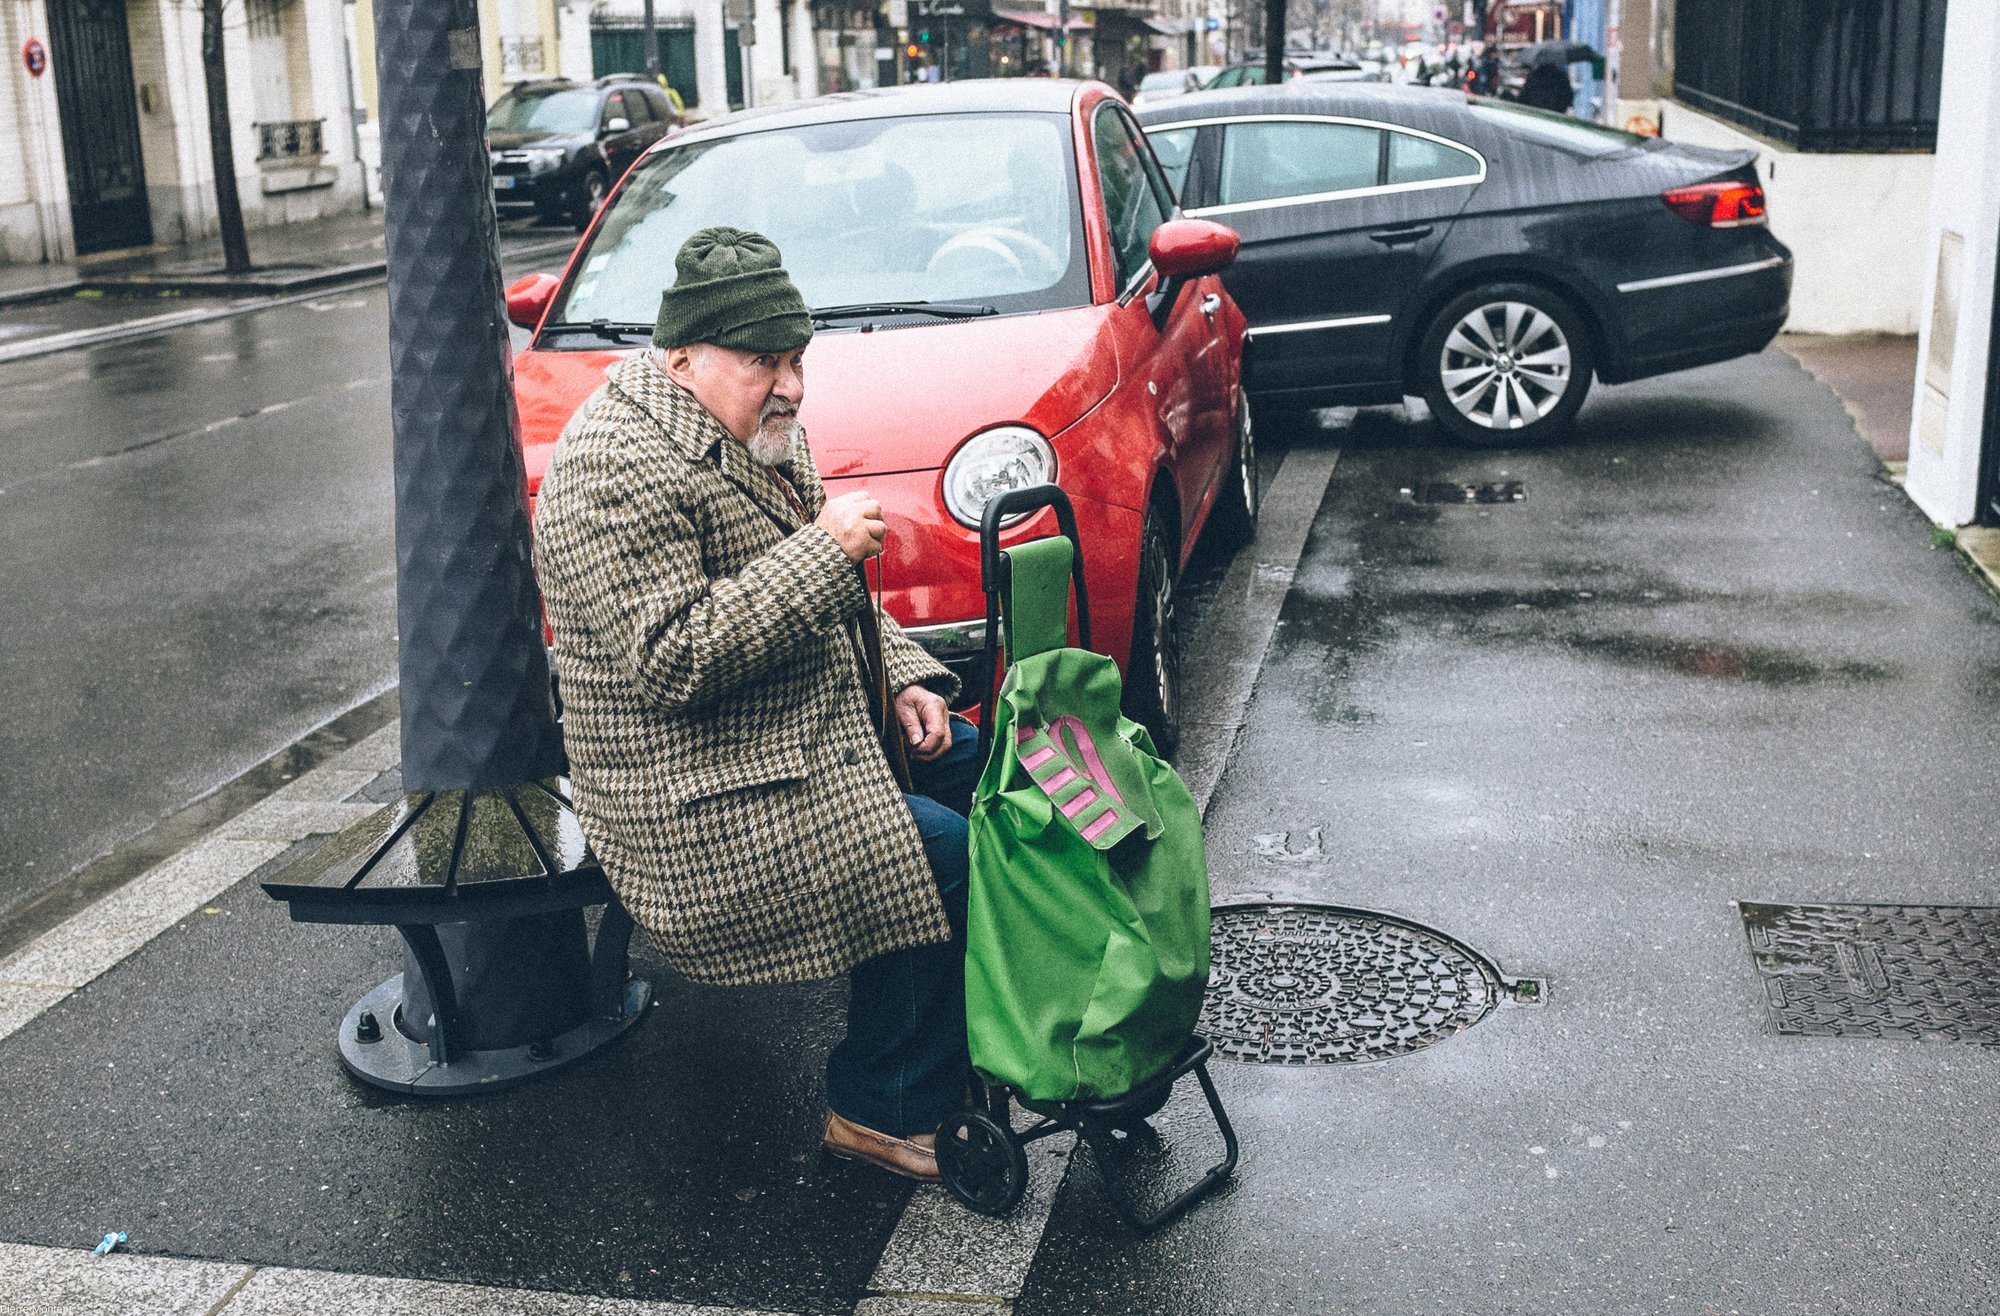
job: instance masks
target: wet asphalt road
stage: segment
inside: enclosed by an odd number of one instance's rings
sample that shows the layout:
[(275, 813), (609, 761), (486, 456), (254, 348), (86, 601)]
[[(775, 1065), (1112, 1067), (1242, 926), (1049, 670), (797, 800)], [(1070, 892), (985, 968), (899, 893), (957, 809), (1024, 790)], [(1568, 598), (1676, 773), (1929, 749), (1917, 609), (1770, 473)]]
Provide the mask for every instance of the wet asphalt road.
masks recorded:
[[(0, 914), (394, 680), (394, 574), (385, 291), (377, 286), (351, 289), (144, 339), (0, 366), (0, 557), (9, 625), (0, 632), (0, 669), (12, 702), (0, 729)], [(506, 270), (509, 278), (549, 264), (546, 259)], [(32, 306), (8, 314), (34, 320)]]
[[(1207, 817), (1216, 895), (1319, 901), (1400, 914), (1468, 942), (1508, 973), (1546, 979), (1547, 1004), (1503, 1007), (1467, 1032), (1404, 1058), (1327, 1067), (1216, 1066), (1246, 1149), (1235, 1186), (1169, 1232), (1137, 1242), (1110, 1222), (1089, 1168), (1072, 1168), (1018, 1310), (1021, 1316), (1072, 1314), (1901, 1312), (1998, 1310), (2000, 1054), (1962, 1043), (1775, 1036), (1733, 900), (1993, 904), (2000, 833), (1990, 789), (2000, 752), (2000, 607), (1890, 485), (1834, 398), (1778, 352), (1746, 360), (1597, 394), (1574, 441), (1549, 451), (1481, 454), (1435, 446), (1426, 428), (1374, 411), (1337, 437), (1343, 453), (1285, 608), (1240, 747)], [(1425, 480), (1479, 482), (1525, 480), (1524, 504), (1422, 508), (1400, 491)], [(1202, 1151), (1200, 1122), (1184, 1100), (1170, 1110), (1184, 1174)]]

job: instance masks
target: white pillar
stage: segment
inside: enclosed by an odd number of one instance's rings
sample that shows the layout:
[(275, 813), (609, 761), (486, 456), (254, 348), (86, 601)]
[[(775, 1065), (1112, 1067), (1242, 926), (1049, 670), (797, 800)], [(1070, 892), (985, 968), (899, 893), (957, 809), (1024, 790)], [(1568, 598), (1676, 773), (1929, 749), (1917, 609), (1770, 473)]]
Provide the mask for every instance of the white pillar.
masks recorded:
[(29, 75), (22, 61), (23, 46), (31, 38), (40, 40), (45, 50), (49, 44), (49, 25), (42, 0), (17, 1), (0, 7), (0, 56), (9, 61), (0, 76), (0, 122), (0, 261), (36, 262), (69, 260), (74, 254), (60, 120), (52, 69), (37, 78)]
[(729, 111), (726, 75), (726, 48), (724, 38), (724, 0), (707, 0), (694, 6), (694, 31), (696, 54), (697, 87), (701, 109), (707, 117), (719, 116)]
[(2000, 154), (1989, 146), (2000, 129), (2000, 82), (1990, 72), (2000, 61), (2000, 5), (1964, 4), (1948, 8), (1941, 79), (1940, 121), (1924, 261), (1925, 274), (1907, 481), (1908, 494), (1938, 523), (1955, 526), (1975, 520), (1996, 272), (1996, 247), (2000, 247)]
[(820, 90), (818, 80), (818, 56), (812, 12), (811, 0), (792, 0), (790, 11), (792, 21), (791, 44), (794, 82), (798, 96), (808, 98), (818, 95)]

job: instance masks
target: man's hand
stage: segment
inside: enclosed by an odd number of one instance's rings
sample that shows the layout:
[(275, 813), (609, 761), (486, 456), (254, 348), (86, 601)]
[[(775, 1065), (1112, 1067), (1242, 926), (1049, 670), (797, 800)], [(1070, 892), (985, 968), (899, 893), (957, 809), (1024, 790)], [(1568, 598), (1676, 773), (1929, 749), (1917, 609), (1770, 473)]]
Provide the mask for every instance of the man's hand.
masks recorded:
[(850, 560), (859, 563), (882, 553), (886, 527), (880, 504), (864, 490), (842, 494), (827, 501), (814, 523), (833, 537)]
[(921, 685), (911, 685), (898, 692), (894, 701), (897, 718), (904, 731), (913, 757), (925, 761), (937, 758), (951, 745), (951, 734), (947, 703), (943, 698)]

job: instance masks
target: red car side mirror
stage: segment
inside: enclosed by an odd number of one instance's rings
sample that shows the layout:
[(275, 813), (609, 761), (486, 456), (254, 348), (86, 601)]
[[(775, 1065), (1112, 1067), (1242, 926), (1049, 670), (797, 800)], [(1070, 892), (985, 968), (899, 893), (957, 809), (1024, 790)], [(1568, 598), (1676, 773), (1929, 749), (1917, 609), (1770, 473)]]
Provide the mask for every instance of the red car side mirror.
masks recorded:
[(505, 296), (507, 318), (512, 324), (525, 329), (533, 330), (538, 326), (547, 310), (560, 283), (552, 274), (536, 273), (522, 277), (507, 288)]
[(1149, 244), (1151, 260), (1162, 278), (1192, 278), (1216, 273), (1228, 266), (1236, 257), (1240, 243), (1239, 234), (1223, 225), (1206, 220), (1182, 218), (1166, 221), (1154, 231)]

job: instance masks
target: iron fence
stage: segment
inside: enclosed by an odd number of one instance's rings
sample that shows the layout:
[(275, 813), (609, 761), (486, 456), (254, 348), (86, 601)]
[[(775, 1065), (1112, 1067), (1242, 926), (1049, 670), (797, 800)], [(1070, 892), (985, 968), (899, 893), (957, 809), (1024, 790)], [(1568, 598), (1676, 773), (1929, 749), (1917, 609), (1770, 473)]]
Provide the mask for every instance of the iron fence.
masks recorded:
[(1946, 0), (1677, 0), (1674, 47), (1675, 95), (1679, 100), (1805, 151), (1932, 150), (1936, 139)]

